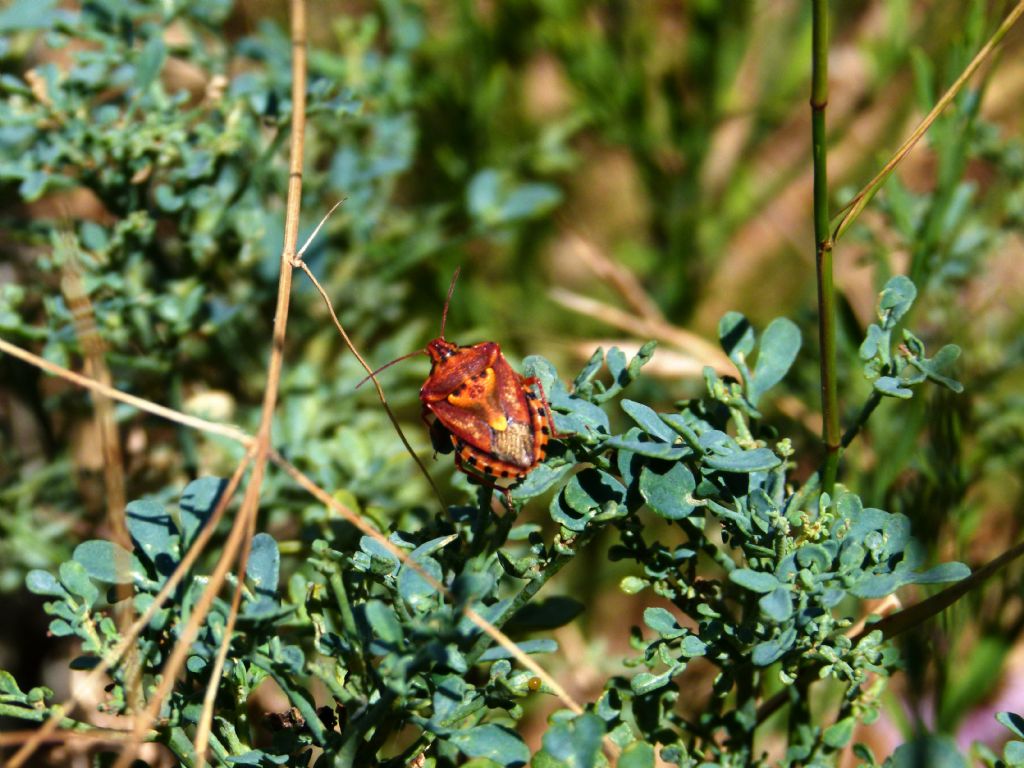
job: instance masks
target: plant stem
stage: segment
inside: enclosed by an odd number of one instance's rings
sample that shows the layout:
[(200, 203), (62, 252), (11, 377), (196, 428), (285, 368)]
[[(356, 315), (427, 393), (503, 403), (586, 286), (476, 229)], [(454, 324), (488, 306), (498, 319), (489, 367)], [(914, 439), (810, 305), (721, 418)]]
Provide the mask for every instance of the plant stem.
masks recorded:
[(823, 426), (823, 440), (826, 451), (822, 487), (823, 492), (831, 493), (835, 482), (839, 458), (840, 440), (836, 369), (835, 294), (832, 271), (833, 248), (829, 228), (826, 126), (826, 109), (828, 98), (828, 0), (812, 0), (812, 90), (810, 103), (812, 112), (813, 202), (816, 257)]

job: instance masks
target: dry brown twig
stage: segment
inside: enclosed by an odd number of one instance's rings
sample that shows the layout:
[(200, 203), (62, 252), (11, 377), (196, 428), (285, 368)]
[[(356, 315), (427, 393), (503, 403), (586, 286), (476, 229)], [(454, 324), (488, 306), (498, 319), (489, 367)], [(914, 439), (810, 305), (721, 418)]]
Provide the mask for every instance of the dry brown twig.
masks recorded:
[[(93, 305), (83, 283), (78, 256), (79, 244), (70, 232), (64, 231), (58, 241), (58, 248), (65, 251), (61, 288), (72, 314), (73, 324), (83, 355), (83, 370), (88, 377), (112, 387), (113, 378), (106, 361), (106, 344), (97, 330)], [(107, 520), (112, 540), (130, 551), (131, 543), (125, 517), (126, 497), (123, 453), (112, 400), (104, 395), (95, 392), (92, 396), (95, 425), (100, 438), (103, 469)], [(127, 703), (133, 711), (141, 708), (144, 701), (141, 685), (141, 672), (136, 648), (130, 646), (125, 656)], [(130, 583), (118, 583), (116, 587), (119, 605), (117, 620), (119, 631), (124, 632), (134, 621), (133, 588)]]
[(235, 426), (223, 424), (196, 417), (118, 390), (111, 386), (66, 369), (0, 338), (0, 350), (37, 368), (86, 389), (173, 422), (204, 432), (224, 437), (248, 447), (253, 443), (253, 437)]
[[(253, 536), (255, 531), (261, 488), (270, 446), (272, 422), (279, 391), (291, 293), (293, 262), (297, 248), (301, 208), (307, 89), (307, 20), (305, 0), (292, 0), (290, 7), (292, 62), (291, 100), (292, 104), (289, 171), (283, 244), (268, 372), (255, 448), (252, 473), (241, 506), (234, 530), (244, 531), (236, 569), (237, 582), (223, 632), (223, 639), (209, 683), (195, 743), (198, 767), (203, 768), (208, 737), (213, 714), (213, 697), (209, 692), (218, 686), (224, 661), (237, 618)], [(153, 696), (154, 702), (147, 711), (155, 717), (163, 697)], [(127, 768), (127, 749), (113, 768)], [(231, 556), (227, 555), (218, 564), (215, 575), (221, 571), (221, 564)], [(184, 663), (187, 648), (181, 654), (180, 664)], [(164, 680), (173, 677), (165, 672)]]

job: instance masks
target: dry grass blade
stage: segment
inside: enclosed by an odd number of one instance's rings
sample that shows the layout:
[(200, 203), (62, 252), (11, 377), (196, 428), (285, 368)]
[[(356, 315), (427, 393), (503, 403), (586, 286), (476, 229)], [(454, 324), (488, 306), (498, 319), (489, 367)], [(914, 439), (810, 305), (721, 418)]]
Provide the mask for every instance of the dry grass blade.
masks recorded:
[[(91, 744), (100, 743), (116, 743), (123, 742), (129, 735), (129, 731), (102, 728), (97, 726), (86, 730), (77, 730), (67, 729), (50, 731), (44, 741), (50, 743), (86, 742)], [(0, 733), (0, 747), (7, 747), (26, 743), (36, 738), (39, 730), (23, 730)]]
[(245, 568), (251, 548), (251, 544), (255, 531), (256, 515), (251, 515), (248, 519), (248, 526), (244, 538), (243, 556), (239, 558), (239, 566), (236, 572), (236, 583), (217, 656), (214, 663), (203, 699), (203, 706), (196, 732), (194, 747), (197, 758), (196, 767), (201, 768), (205, 765), (206, 756), (211, 730), (215, 701), (239, 611), (246, 573)]
[[(85, 374), (90, 378), (107, 386), (112, 386), (113, 379), (106, 361), (106, 345), (96, 328), (95, 315), (91, 301), (83, 284), (80, 268), (77, 263), (77, 244), (69, 233), (64, 233), (58, 248), (65, 251), (61, 288), (72, 314), (73, 325), (83, 354)], [(124, 515), (126, 503), (124, 480), (124, 462), (111, 397), (97, 392), (93, 396), (96, 424), (101, 440), (108, 523), (113, 539), (126, 549), (131, 546)]]
[(678, 328), (666, 322), (634, 316), (615, 307), (593, 299), (559, 288), (553, 288), (549, 294), (555, 301), (572, 310), (634, 334), (637, 338), (652, 338), (672, 345), (691, 356), (702, 365), (711, 365), (718, 373), (736, 375), (734, 365), (721, 350), (698, 335)]
[[(94, 308), (84, 285), (78, 260), (78, 242), (70, 232), (62, 232), (56, 249), (62, 252), (64, 264), (61, 288), (72, 314), (74, 328), (83, 352), (85, 374), (106, 386), (112, 386), (113, 378), (106, 362), (107, 346), (97, 330)], [(94, 417), (101, 444), (107, 517), (112, 539), (127, 550), (132, 546), (125, 518), (126, 504), (124, 460), (112, 399), (99, 393), (93, 393)], [(138, 655), (135, 647), (130, 647), (125, 656), (127, 702), (133, 711), (139, 711), (144, 704)], [(133, 586), (128, 579), (116, 586), (119, 608), (117, 619), (119, 630), (123, 633), (134, 621)]]
[(845, 214), (833, 231), (832, 242), (837, 241), (842, 236), (895, 169), (923, 136), (938, 117), (952, 101), (1008, 32), (1024, 13), (1024, 0), (1020, 0), (994, 33), (972, 60), (957, 79), (947, 90), (928, 114), (878, 173), (843, 209)]
[[(236, 597), (240, 597), (256, 524), (261, 488), (270, 447), (272, 421), (278, 397), (292, 286), (293, 264), (296, 258), (301, 207), (306, 111), (307, 79), (307, 10), (304, 0), (292, 0), (290, 7), (292, 62), (291, 100), (292, 104), (289, 174), (284, 230), (272, 340), (260, 420), (255, 447), (254, 466), (228, 546), (210, 581), (219, 576), (222, 581), (236, 553), (230, 547), (238, 551)], [(227, 619), (221, 651), (225, 653), (237, 616), (239, 601), (233, 599)], [(207, 727), (198, 734), (195, 742), (199, 768), (205, 764), (206, 745), (200, 742), (200, 737), (209, 732)], [(168, 665), (180, 655), (179, 667), (183, 663), (190, 641), (178, 643)], [(204, 702), (201, 720), (212, 720), (213, 701)], [(168, 685), (162, 696), (154, 696), (149, 710), (155, 715), (163, 698), (170, 689)], [(213, 671), (209, 686), (217, 689), (223, 665)], [(126, 749), (114, 768), (125, 768), (129, 753)], [(162, 684), (173, 676), (165, 672)]]
[(606, 282), (620, 294), (644, 319), (655, 322), (665, 322), (665, 318), (657, 304), (644, 289), (633, 273), (611, 258), (591, 240), (569, 225), (563, 222), (569, 236), (573, 255), (586, 265), (600, 278)]
[(246, 446), (252, 445), (254, 438), (239, 428), (188, 415), (181, 412), (123, 392), (110, 386), (57, 365), (0, 338), (0, 350), (27, 363), (76, 385), (168, 420), (200, 431), (225, 437)]

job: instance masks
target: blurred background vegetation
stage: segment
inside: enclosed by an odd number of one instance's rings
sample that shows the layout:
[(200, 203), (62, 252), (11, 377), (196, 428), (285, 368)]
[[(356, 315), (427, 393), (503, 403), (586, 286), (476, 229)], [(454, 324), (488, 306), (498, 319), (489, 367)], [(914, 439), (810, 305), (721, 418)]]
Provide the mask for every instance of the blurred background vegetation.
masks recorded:
[[(599, 344), (634, 349), (651, 337), (662, 344), (633, 397), (667, 405), (701, 391), (703, 365), (724, 365), (712, 344), (720, 315), (736, 308), (760, 325), (781, 314), (798, 321), (807, 343), (773, 419), (795, 441), (807, 475), (817, 467), (820, 420), (815, 328), (809, 110), (810, 6), (800, 0), (599, 2), (579, 0), (322, 1), (311, 7), (310, 101), (304, 194), (305, 232), (339, 199), (345, 199), (307, 256), (360, 350), (376, 365), (416, 349), (437, 333), (447, 281), (462, 266), (446, 329), (454, 342), (497, 340), (512, 361), (536, 352), (573, 371)], [(178, 2), (178, 21), (166, 27), (142, 0), (90, 1), (91, 25), (76, 25), (78, 9), (52, 0), (16, 0), (0, 9), (0, 336), (77, 370), (88, 364), (94, 338), (116, 387), (173, 407), (254, 429), (264, 382), (282, 233), (289, 112), (289, 49), (283, 5), (262, 0)], [(920, 288), (913, 324), (930, 344), (963, 346), (962, 396), (937, 389), (909, 403), (886, 403), (844, 460), (840, 478), (869, 504), (911, 516), (915, 533), (943, 558), (982, 564), (1017, 540), (1022, 519), (1024, 403), (1021, 393), (1024, 186), (1024, 36), (1015, 29), (998, 55), (944, 115), (836, 250), (837, 281), (841, 292), (840, 395), (848, 425), (868, 395), (855, 355), (880, 287), (891, 274), (909, 273)], [(105, 534), (107, 495), (97, 422), (88, 396), (7, 356), (0, 363), (0, 662), (26, 686), (43, 682), (61, 691), (68, 648), (46, 636), (40, 601), (21, 591), (25, 571), (60, 564), (79, 540)], [(867, 0), (832, 5), (829, 171), (837, 209), (877, 170), (991, 34), (1010, 4), (997, 1)], [(318, 295), (297, 275), (274, 445), (315, 480), (379, 521), (411, 524), (430, 494), (369, 391), (354, 390), (363, 373), (341, 342)], [(888, 693), (887, 716), (867, 736), (884, 756), (918, 720), (963, 739), (1003, 739), (993, 709), (1024, 710), (1024, 608), (1017, 565), (907, 643), (907, 678)], [(232, 470), (242, 449), (117, 406), (126, 497), (174, 498), (190, 477)], [(592, 560), (564, 573), (559, 588), (590, 606), (585, 621), (558, 631), (565, 657), (552, 663), (584, 699), (627, 651), (631, 599), (616, 588), (622, 574), (594, 551)], [(272, 471), (264, 484), (262, 526), (298, 554), (328, 514)], [(414, 358), (381, 377), (423, 456), (430, 443), (418, 425), (418, 391), (428, 363)], [(450, 462), (431, 466), (448, 483)]]

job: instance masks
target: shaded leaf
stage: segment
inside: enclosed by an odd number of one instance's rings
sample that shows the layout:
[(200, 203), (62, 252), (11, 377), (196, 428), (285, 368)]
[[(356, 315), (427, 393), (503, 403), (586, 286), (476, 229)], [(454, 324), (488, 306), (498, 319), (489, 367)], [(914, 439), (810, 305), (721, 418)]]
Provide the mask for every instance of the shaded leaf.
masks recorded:
[(506, 768), (517, 768), (525, 766), (530, 757), (529, 750), (518, 734), (507, 728), (494, 724), (484, 724), (450, 734), (446, 739), (470, 758), (485, 758), (493, 760)]
[[(398, 575), (398, 584), (399, 594), (414, 610), (423, 611), (433, 607), (439, 598), (436, 587), (429, 582), (422, 574), (408, 564), (403, 564)], [(456, 533), (446, 536), (438, 537), (419, 546), (410, 554), (410, 559), (418, 564), (437, 582), (441, 582), (443, 576), (440, 563), (428, 556), (459, 537)]]
[(258, 533), (253, 537), (250, 554), (246, 570), (248, 578), (252, 581), (255, 593), (260, 598), (273, 601), (275, 597), (279, 578), (280, 555), (277, 543), (272, 536), (266, 533)]
[(796, 630), (791, 627), (784, 630), (778, 635), (770, 639), (757, 644), (753, 649), (751, 656), (752, 662), (757, 666), (767, 666), (775, 662), (793, 647), (797, 637)]
[(654, 410), (643, 404), (627, 399), (623, 399), (620, 404), (622, 408), (639, 427), (649, 435), (667, 443), (674, 443), (677, 437), (676, 433), (664, 422)]
[(687, 518), (697, 507), (688, 500), (690, 495), (696, 488), (696, 481), (691, 471), (685, 464), (675, 463), (666, 472), (660, 473), (648, 465), (642, 466), (638, 487), (643, 498), (652, 511), (664, 518), (671, 520)]
[(191, 547), (199, 531), (206, 523), (216, 506), (227, 483), (221, 478), (209, 476), (196, 479), (188, 484), (182, 493), (179, 504), (183, 551)]
[(138, 578), (145, 577), (145, 573), (137, 559), (129, 552), (113, 542), (101, 540), (91, 540), (81, 543), (74, 551), (72, 560), (82, 566), (89, 576), (103, 582), (111, 584), (127, 584)]
[(729, 311), (720, 319), (718, 327), (718, 335), (721, 347), (733, 362), (740, 363), (753, 351), (756, 339), (754, 329), (746, 317), (737, 312)]
[(598, 758), (604, 733), (604, 724), (598, 715), (586, 713), (569, 720), (554, 723), (548, 729), (543, 738), (543, 752), (573, 768), (581, 768), (594, 766)]
[(737, 568), (729, 573), (729, 580), (748, 590), (759, 593), (769, 593), (780, 587), (780, 583), (774, 574), (754, 570), (745, 568)]
[(568, 596), (558, 595), (532, 602), (524, 606), (509, 620), (506, 631), (530, 631), (555, 629), (569, 623), (582, 613), (584, 609), (584, 604)]
[(930, 768), (968, 768), (969, 763), (960, 752), (953, 737), (941, 734), (926, 734), (906, 743), (896, 749), (888, 762), (889, 768), (919, 768), (924, 765)]
[(784, 623), (792, 617), (793, 608), (791, 591), (786, 587), (781, 586), (759, 598), (759, 607), (764, 615), (777, 623)]
[[(519, 642), (515, 644), (523, 653), (529, 654), (554, 653), (558, 651), (558, 644), (555, 640), (548, 638), (537, 639)], [(511, 652), (505, 648), (500, 646), (494, 646), (485, 651), (480, 657), (480, 661), (485, 662), (495, 661), (501, 659), (510, 659), (514, 657)]]
[(783, 461), (770, 448), (756, 448), (725, 455), (706, 455), (702, 462), (709, 467), (718, 471), (748, 474), (753, 472), (766, 471), (776, 467)]
[(654, 747), (650, 744), (643, 742), (633, 742), (627, 746), (622, 752), (617, 763), (618, 768), (655, 768), (655, 754)]
[(162, 504), (149, 500), (137, 500), (129, 503), (125, 511), (126, 523), (137, 553), (153, 566), (157, 571), (166, 575), (172, 571), (179, 558), (177, 547), (177, 532), (170, 517), (165, 510)]
[(801, 346), (801, 335), (798, 326), (787, 318), (776, 318), (768, 326), (763, 333), (759, 347), (757, 361), (748, 389), (748, 396), (752, 405), (756, 406), (764, 393), (783, 379), (795, 360)]

